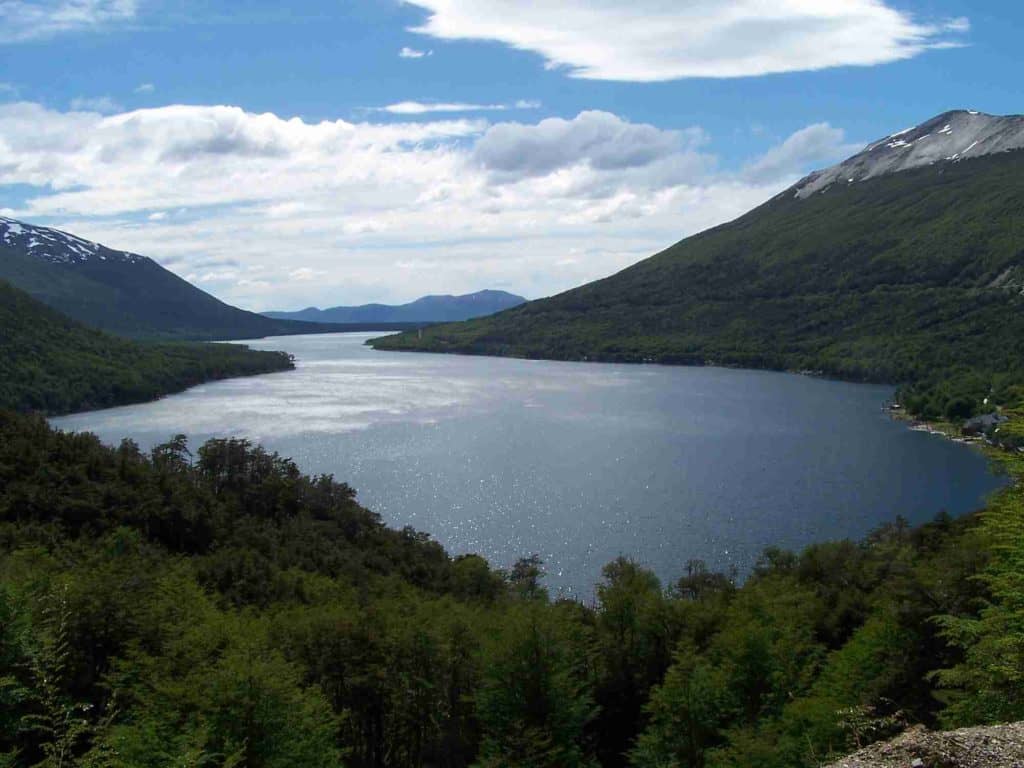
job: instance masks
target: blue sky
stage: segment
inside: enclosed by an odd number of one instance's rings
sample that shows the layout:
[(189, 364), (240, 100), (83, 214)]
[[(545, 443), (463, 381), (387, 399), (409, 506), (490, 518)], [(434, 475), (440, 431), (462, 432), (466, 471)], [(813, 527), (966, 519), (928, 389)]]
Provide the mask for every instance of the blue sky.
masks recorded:
[(840, 0), (719, 1), (603, 0), (526, 3), (509, 0), (311, 1), (292, 5), (244, 0), (223, 3), (186, 0), (0, 0), (0, 210), (152, 256), (220, 297), (253, 309), (407, 300), (426, 292), (457, 292), (498, 286), (535, 298), (608, 274), (694, 232), (738, 215), (814, 168), (839, 160), (869, 141), (952, 108), (970, 108), (1000, 114), (1019, 112), (1019, 40), (1024, 8), (1013, 2)]

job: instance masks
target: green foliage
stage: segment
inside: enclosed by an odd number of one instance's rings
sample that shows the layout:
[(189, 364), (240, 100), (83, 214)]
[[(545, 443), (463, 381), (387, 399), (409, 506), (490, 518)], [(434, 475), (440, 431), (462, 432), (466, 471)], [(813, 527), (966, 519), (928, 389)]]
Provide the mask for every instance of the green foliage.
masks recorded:
[(284, 353), (256, 351), (235, 344), (133, 343), (84, 327), (53, 311), (0, 280), (0, 408), (54, 414), (151, 400), (209, 380), (289, 369), (293, 364)]
[(818, 544), (798, 554), (769, 549), (743, 584), (696, 561), (680, 565), (685, 575), (667, 591), (649, 571), (623, 558), (605, 567), (594, 607), (547, 597), (539, 557), (525, 557), (503, 574), (475, 555), (450, 559), (438, 545), (412, 529), (392, 530), (356, 502), (352, 489), (330, 477), (304, 477), (293, 463), (241, 440), (214, 440), (194, 449), (179, 435), (145, 455), (130, 440), (110, 449), (91, 436), (53, 432), (39, 417), (0, 413), (0, 765), (111, 768), (351, 766), (357, 768), (622, 766), (731, 768), (812, 766), (912, 722), (955, 724), (1023, 715), (1022, 636), (1020, 490), (1010, 489), (983, 514), (957, 521), (944, 517), (915, 530), (898, 520), (862, 541)]
[(130, 715), (118, 718), (92, 746), (92, 755), (103, 756), (110, 766), (175, 766), (187, 763), (277, 767), (336, 766), (340, 758), (335, 742), (338, 722), (323, 694), (317, 687), (303, 686), (300, 670), (268, 645), (265, 624), (245, 617), (208, 611), (190, 618), (200, 623), (164, 625), (161, 629), (192, 641), (186, 646), (168, 636), (162, 637), (162, 653), (157, 657), (137, 649), (116, 664), (109, 680), (121, 699), (117, 703), (130, 709)]
[(529, 604), (514, 608), (500, 631), (488, 639), (487, 664), (475, 699), (482, 732), (478, 765), (482, 768), (513, 766), (524, 768), (580, 768), (594, 764), (583, 738), (585, 727), (596, 714), (590, 691), (588, 638), (568, 611), (548, 611)]
[(689, 238), (613, 276), (485, 318), (451, 324), (373, 340), (376, 349), (405, 349), (557, 359), (732, 366), (820, 372), (842, 378), (908, 385), (900, 395), (911, 412), (929, 418), (961, 419), (980, 410), (982, 400), (1008, 380), (1024, 382), (1024, 226), (1018, 213), (1024, 203), (1024, 151), (889, 175), (852, 185), (840, 185), (801, 201), (786, 192), (737, 220)]
[(721, 728), (730, 698), (720, 671), (698, 655), (694, 647), (682, 644), (677, 651), (674, 663), (645, 709), (650, 717), (650, 726), (641, 734), (631, 755), (632, 764), (640, 768), (704, 768), (706, 751), (721, 742)]
[(505, 578), (515, 593), (521, 598), (527, 600), (548, 600), (548, 593), (541, 585), (541, 581), (544, 575), (543, 562), (539, 555), (534, 554), (527, 557), (519, 558)]
[[(950, 688), (951, 705), (942, 718), (949, 725), (985, 724), (1024, 719), (1024, 493), (1018, 484), (998, 494), (982, 513), (982, 534), (988, 550), (992, 553), (991, 562), (979, 577), (991, 594), (978, 613), (940, 616), (937, 621), (947, 639), (965, 651), (966, 656), (961, 663), (938, 672), (936, 676), (939, 683)], [(1018, 458), (1011, 463), (1013, 473), (1019, 478), (1024, 467)]]
[[(740, 588), (709, 591), (703, 599), (683, 591), (688, 608), (674, 663), (645, 706), (649, 720), (630, 755), (635, 766), (779, 766), (814, 766), (874, 739), (886, 737), (906, 722), (934, 723), (942, 709), (930, 673), (961, 654), (928, 618), (943, 610), (969, 617), (983, 589), (973, 577), (984, 566), (984, 546), (971, 519), (958, 523), (941, 516), (935, 523), (913, 530), (900, 521), (879, 530), (860, 545), (844, 542), (814, 545), (798, 556), (778, 550), (767, 550), (751, 579)], [(705, 574), (698, 565), (681, 581), (689, 586)], [(701, 615), (713, 610), (713, 620)]]
[(601, 708), (602, 725), (597, 734), (598, 755), (604, 765), (620, 764), (647, 720), (643, 710), (653, 687), (660, 682), (671, 662), (674, 642), (680, 631), (679, 622), (655, 575), (624, 558), (619, 558), (603, 568), (603, 579), (597, 588), (599, 611), (596, 618), (596, 634), (600, 666), (596, 699)]

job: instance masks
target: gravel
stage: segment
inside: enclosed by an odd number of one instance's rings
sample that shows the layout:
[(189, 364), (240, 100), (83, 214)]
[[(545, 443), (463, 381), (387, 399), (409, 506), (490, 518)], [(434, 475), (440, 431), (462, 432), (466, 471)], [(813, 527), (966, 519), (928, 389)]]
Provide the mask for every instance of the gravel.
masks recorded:
[(944, 732), (932, 732), (921, 726), (912, 728), (890, 741), (872, 745), (828, 766), (828, 768), (1024, 768), (1024, 722), (1005, 725), (968, 728)]

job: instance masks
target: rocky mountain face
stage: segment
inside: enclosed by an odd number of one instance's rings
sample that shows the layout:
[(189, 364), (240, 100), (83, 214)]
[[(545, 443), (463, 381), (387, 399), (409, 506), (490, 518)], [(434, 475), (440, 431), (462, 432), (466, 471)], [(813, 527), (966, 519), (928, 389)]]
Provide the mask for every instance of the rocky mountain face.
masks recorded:
[(957, 110), (941, 114), (915, 127), (900, 131), (870, 144), (861, 152), (830, 168), (813, 173), (796, 184), (791, 194), (803, 199), (837, 184), (853, 184), (881, 176), (939, 163), (962, 161), (1024, 148), (1024, 115), (996, 116), (965, 110)]

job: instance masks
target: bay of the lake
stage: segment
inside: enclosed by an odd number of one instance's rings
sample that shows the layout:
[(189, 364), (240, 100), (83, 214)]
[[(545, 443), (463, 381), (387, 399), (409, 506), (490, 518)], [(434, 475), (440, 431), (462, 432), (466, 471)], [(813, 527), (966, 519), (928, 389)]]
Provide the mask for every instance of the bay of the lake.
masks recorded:
[(679, 577), (689, 559), (704, 559), (711, 568), (747, 571), (767, 545), (796, 549), (816, 541), (859, 537), (899, 516), (920, 524), (944, 510), (956, 516), (979, 507), (987, 494), (1003, 484), (978, 451), (894, 422), (883, 409), (892, 389), (778, 373), (727, 369), (573, 363), (373, 351), (363, 343), (375, 333), (278, 337), (245, 342), (255, 348), (285, 350), (295, 356), (297, 370), (206, 384), (156, 402), (51, 419), (56, 428), (93, 432), (112, 445), (129, 436), (146, 449), (180, 432), (189, 435), (193, 448), (209, 437), (243, 436), (295, 460), (306, 473), (329, 473), (357, 488), (360, 501), (393, 526), (411, 525), (434, 536), (452, 553), (477, 552), (501, 568), (523, 555), (538, 553), (546, 561), (548, 586), (589, 600), (604, 564), (623, 554), (653, 569), (666, 584)]

